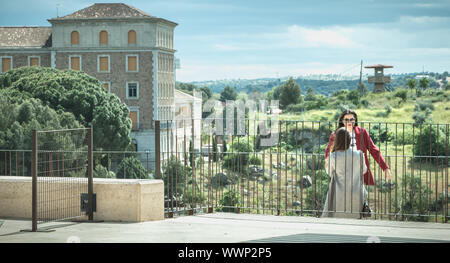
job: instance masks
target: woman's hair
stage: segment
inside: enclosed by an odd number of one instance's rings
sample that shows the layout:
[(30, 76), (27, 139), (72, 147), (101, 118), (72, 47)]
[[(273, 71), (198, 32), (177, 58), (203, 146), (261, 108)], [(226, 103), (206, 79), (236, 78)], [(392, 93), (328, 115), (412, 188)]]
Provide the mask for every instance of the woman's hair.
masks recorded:
[(345, 126), (343, 122), (344, 116), (348, 114), (353, 114), (355, 119), (355, 121), (354, 126), (358, 126), (358, 118), (356, 112), (350, 109), (346, 109), (348, 110), (344, 110), (341, 114), (338, 120), (338, 124), (339, 126), (337, 127), (341, 128), (339, 127), (343, 127)]
[(345, 127), (340, 127), (342, 128), (339, 128), (334, 132), (335, 136), (334, 142), (332, 147), (331, 148), (331, 152), (338, 151), (343, 151), (347, 150), (350, 146), (351, 138), (350, 139), (350, 134)]

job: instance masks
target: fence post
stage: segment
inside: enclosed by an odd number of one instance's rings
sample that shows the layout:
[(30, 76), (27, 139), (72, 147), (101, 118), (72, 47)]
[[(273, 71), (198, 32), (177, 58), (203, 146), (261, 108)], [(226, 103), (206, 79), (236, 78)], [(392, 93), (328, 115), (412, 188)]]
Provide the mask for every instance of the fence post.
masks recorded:
[(93, 221), (93, 128), (91, 125), (88, 130), (88, 217), (89, 221)]
[(155, 120), (155, 178), (161, 178), (162, 180), (161, 173), (161, 169), (160, 146), (160, 122), (159, 120)]
[(32, 136), (32, 157), (31, 155), (32, 163), (32, 168), (31, 166), (32, 174), (32, 232), (36, 232), (37, 230), (37, 156), (38, 158), (37, 149), (38, 151), (37, 142), (37, 131), (33, 129)]

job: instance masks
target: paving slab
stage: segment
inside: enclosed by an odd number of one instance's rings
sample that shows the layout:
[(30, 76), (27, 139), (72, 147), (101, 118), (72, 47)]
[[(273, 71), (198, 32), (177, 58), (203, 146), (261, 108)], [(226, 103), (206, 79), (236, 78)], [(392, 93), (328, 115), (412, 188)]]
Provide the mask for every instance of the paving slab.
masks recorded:
[(272, 242), (282, 242), (289, 243), (304, 242), (308, 243), (317, 242), (325, 243), (372, 242), (402, 243), (423, 242), (450, 242), (450, 224), (438, 223), (409, 222), (327, 218), (243, 214), (227, 213), (214, 213), (177, 217), (163, 220), (138, 223), (110, 222), (55, 222), (38, 225), (40, 232), (22, 231), (31, 229), (31, 220), (20, 220), (0, 219), (3, 224), (0, 228), (0, 243), (65, 243), (70, 242), (93, 243), (234, 243), (249, 242), (253, 243)]

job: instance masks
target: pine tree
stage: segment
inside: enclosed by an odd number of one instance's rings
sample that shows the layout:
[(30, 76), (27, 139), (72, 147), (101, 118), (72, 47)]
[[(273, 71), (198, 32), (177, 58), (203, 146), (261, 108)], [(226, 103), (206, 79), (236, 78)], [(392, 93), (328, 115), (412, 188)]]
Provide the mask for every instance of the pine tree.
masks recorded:
[(217, 148), (217, 144), (216, 139), (217, 138), (213, 137), (213, 146), (212, 144), (213, 150), (212, 148), (213, 152), (213, 161), (216, 162), (218, 161), (217, 155), (218, 157)]

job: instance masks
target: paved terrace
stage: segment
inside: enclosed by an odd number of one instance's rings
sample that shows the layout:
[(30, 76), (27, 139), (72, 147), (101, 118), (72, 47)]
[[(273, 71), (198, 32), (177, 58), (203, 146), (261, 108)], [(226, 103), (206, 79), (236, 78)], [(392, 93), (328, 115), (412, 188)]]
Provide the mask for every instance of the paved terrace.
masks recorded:
[(92, 243), (131, 243), (135, 242), (146, 243), (205, 243), (272, 242), (287, 242), (291, 243), (300, 242), (358, 242), (362, 243), (371, 242), (387, 242), (391, 243), (402, 242), (450, 242), (450, 224), (436, 223), (407, 222), (324, 218), (241, 214), (227, 213), (215, 213), (178, 217), (157, 221), (137, 223), (97, 222), (93, 223), (81, 222), (66, 222), (50, 223), (39, 225), (40, 230), (52, 229), (52, 232), (25, 232), (20, 230), (31, 229), (31, 220), (14, 220), (0, 219), (0, 239), (0, 243), (60, 243), (71, 242)]

